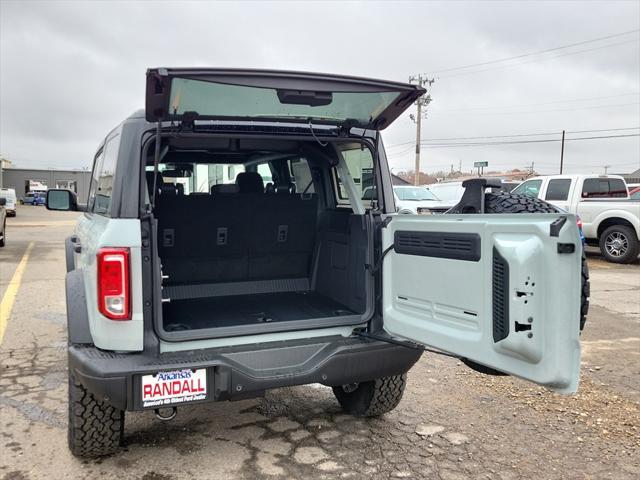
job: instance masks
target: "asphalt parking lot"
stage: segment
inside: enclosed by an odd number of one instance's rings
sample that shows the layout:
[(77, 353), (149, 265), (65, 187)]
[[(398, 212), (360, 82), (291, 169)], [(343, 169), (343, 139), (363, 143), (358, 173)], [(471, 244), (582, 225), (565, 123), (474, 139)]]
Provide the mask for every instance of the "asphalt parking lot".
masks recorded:
[[(454, 359), (426, 353), (409, 374), (409, 383), (402, 403), (394, 412), (377, 419), (355, 419), (341, 413), (330, 389), (320, 386), (292, 387), (270, 392), (262, 399), (197, 406), (180, 410), (176, 419), (165, 424), (156, 420), (152, 412), (128, 414), (122, 453), (92, 462), (74, 459), (66, 447), (66, 342), (63, 239), (72, 231), (76, 214), (48, 212), (42, 207), (21, 206), (17, 217), (8, 219), (7, 247), (0, 249), (0, 298), (4, 298), (0, 329), (0, 478), (11, 480), (94, 477), (144, 480), (286, 478), (435, 478), (440, 479), (595, 478), (640, 478), (640, 265), (619, 266), (604, 262), (596, 251), (589, 254), (592, 283), (591, 310), (583, 337), (583, 359), (580, 392), (567, 398), (509, 377), (488, 377), (475, 373)], [(7, 322), (3, 325), (9, 303), (13, 305)], [(9, 285), (18, 268), (19, 282)]]

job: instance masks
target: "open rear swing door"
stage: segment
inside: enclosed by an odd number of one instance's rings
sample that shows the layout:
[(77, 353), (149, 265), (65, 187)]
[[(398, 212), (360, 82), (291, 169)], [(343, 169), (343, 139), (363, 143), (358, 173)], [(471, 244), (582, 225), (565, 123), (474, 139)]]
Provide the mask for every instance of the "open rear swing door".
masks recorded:
[(575, 219), (572, 215), (545, 214), (412, 216), (396, 214), (382, 231), (383, 249), (393, 246), (383, 261), (383, 327), (390, 335), (449, 352), (489, 367), (545, 386), (562, 393), (574, 393), (578, 388), (580, 357), (579, 329), (581, 286), (581, 245)]

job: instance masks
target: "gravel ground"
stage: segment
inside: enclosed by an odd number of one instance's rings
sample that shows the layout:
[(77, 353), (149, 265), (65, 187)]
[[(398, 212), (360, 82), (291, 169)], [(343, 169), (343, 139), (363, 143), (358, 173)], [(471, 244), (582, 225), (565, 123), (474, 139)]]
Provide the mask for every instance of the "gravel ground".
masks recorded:
[(35, 243), (0, 351), (0, 478), (10, 480), (93, 477), (143, 480), (289, 478), (435, 478), (439, 479), (592, 478), (639, 479), (640, 475), (640, 267), (606, 264), (594, 253), (589, 258), (592, 274), (592, 307), (583, 337), (583, 364), (579, 394), (564, 397), (511, 377), (488, 377), (475, 372), (451, 358), (426, 353), (411, 371), (404, 398), (397, 410), (378, 419), (358, 419), (342, 414), (329, 388), (314, 385), (269, 391), (265, 398), (182, 408), (174, 421), (162, 424), (149, 412), (128, 414), (123, 452), (97, 461), (80, 461), (70, 455), (66, 446), (66, 367), (65, 363), (64, 254), (61, 241), (71, 231), (72, 215), (50, 214), (38, 207), (21, 207), (17, 219), (9, 219), (8, 246), (0, 250), (0, 296), (4, 291), (19, 260), (31, 240)]

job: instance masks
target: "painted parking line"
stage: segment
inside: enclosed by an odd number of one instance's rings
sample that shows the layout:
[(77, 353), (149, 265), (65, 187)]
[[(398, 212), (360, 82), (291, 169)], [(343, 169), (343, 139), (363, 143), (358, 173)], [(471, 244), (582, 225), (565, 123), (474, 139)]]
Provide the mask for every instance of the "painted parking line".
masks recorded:
[(23, 274), (31, 252), (35, 242), (30, 242), (15, 271), (7, 287), (0, 303), (0, 344), (2, 344), (5, 331), (6, 330), (11, 313), (22, 279)]

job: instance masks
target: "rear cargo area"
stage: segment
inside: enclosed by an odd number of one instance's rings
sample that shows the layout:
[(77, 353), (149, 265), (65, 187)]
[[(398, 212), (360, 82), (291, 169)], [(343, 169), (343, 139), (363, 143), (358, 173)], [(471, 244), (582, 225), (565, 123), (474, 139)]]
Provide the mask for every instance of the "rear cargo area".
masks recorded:
[(212, 327), (212, 312), (215, 317), (215, 326), (253, 325), (262, 323), (279, 322), (351, 315), (357, 313), (328, 297), (309, 290), (301, 290), (293, 292), (245, 295), (237, 295), (173, 301), (164, 307), (165, 329), (169, 331), (174, 331), (184, 329), (199, 329)]
[(209, 337), (278, 331), (360, 323), (369, 301), (367, 291), (368, 226), (364, 215), (354, 215), (350, 208), (331, 208), (311, 187), (304, 192), (292, 182), (286, 188), (268, 187), (255, 170), (241, 173), (233, 184), (212, 185), (209, 192), (186, 193), (167, 179), (161, 179), (154, 211), (157, 222), (157, 242), (162, 271), (162, 327), (166, 333), (192, 331)]

